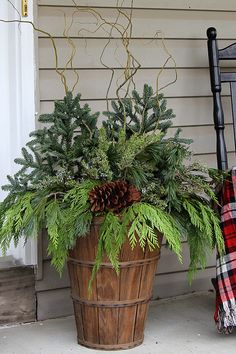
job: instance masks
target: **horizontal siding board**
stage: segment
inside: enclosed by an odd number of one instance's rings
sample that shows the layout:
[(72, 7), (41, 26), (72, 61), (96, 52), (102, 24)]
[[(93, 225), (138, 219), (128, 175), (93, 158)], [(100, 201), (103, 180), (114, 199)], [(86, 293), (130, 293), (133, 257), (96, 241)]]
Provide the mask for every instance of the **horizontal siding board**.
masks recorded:
[[(182, 96), (186, 97), (203, 96), (211, 96), (211, 94), (208, 69), (179, 69), (177, 73), (178, 77), (177, 82), (167, 87), (162, 91), (166, 96), (171, 97)], [(81, 92), (84, 99), (104, 99), (106, 96), (107, 89), (110, 79), (111, 73), (109, 72), (85, 70), (79, 72), (80, 78), (77, 90)], [(53, 70), (41, 70), (39, 75), (40, 79), (40, 94), (41, 100), (50, 100), (59, 99), (63, 97), (65, 93), (59, 75)], [(156, 78), (159, 71), (151, 69), (146, 71), (139, 70), (135, 76), (136, 87), (138, 91), (142, 91), (145, 82), (155, 87), (156, 83)], [(159, 88), (163, 87), (175, 79), (175, 75), (174, 70), (166, 70), (159, 80)], [(115, 91), (117, 87), (116, 82), (120, 77), (121, 73), (116, 71), (114, 77), (113, 83), (109, 95), (111, 98), (116, 97)], [(68, 87), (72, 88), (75, 82), (76, 78), (74, 73), (70, 71), (71, 72), (67, 72), (67, 79)], [(225, 95), (229, 94), (229, 86), (224, 84), (222, 92)], [(123, 95), (121, 91), (119, 95)]]
[[(173, 273), (181, 271), (184, 272), (188, 270), (190, 261), (189, 260), (189, 247), (187, 243), (182, 244), (183, 250), (183, 259), (182, 263), (180, 263), (176, 255), (166, 246), (162, 246), (161, 253), (161, 257), (158, 264), (157, 269), (157, 273), (155, 274), (159, 275), (169, 273)], [(208, 257), (207, 266), (208, 267), (210, 267), (215, 266), (216, 262), (216, 256), (214, 251), (211, 256)]]
[[(206, 153), (211, 153), (215, 152), (216, 140), (215, 132), (213, 127), (209, 126), (204, 127), (195, 126), (197, 127), (183, 127), (182, 130), (182, 136), (191, 139), (193, 139), (193, 144), (192, 142), (190, 150), (197, 154)], [(225, 129), (226, 146), (228, 151), (232, 151), (234, 149), (234, 145), (233, 134), (232, 126), (226, 126)], [(174, 130), (173, 133), (174, 135)]]
[[(178, 0), (178, 2), (171, 0), (134, 0), (134, 8), (141, 8), (163, 9), (161, 8), (167, 9), (190, 10), (199, 10), (224, 11), (236, 11), (236, 4), (234, 0), (221, 1), (209, 0), (205, 1), (193, 0)], [(117, 0), (81, 0), (76, 2), (81, 6), (89, 6), (116, 7)], [(74, 6), (73, 1), (71, 0), (38, 0), (38, 5), (70, 6)], [(123, 7), (130, 7), (131, 1), (129, 0), (125, 0), (123, 3)]]
[(204, 164), (209, 167), (213, 168), (217, 168), (217, 161), (216, 152), (213, 154), (208, 154), (200, 155), (196, 155), (193, 157), (193, 161), (196, 161)]
[(69, 287), (64, 289), (50, 290), (43, 292), (37, 292), (37, 301), (38, 315), (37, 320), (42, 320), (59, 317), (68, 316), (73, 314), (73, 306), (71, 298), (71, 292)]
[[(212, 168), (217, 168), (217, 162), (216, 151), (215, 153), (209, 154), (197, 155), (193, 157), (193, 160), (198, 161)], [(234, 152), (230, 152), (229, 154), (228, 152), (228, 158), (229, 168), (232, 167), (236, 165), (236, 161), (235, 154)]]
[[(203, 67), (208, 68), (208, 62), (206, 46), (206, 40), (199, 40), (193, 41), (188, 39), (179, 41), (166, 39), (165, 44), (175, 60), (178, 68), (184, 68)], [(73, 39), (74, 44), (77, 49), (73, 62), (77, 68), (89, 68), (93, 69), (100, 68), (104, 68), (99, 60), (103, 49), (107, 43), (107, 39), (93, 39), (86, 41), (83, 39)], [(163, 49), (161, 39), (152, 41), (148, 40), (131, 41), (130, 50), (143, 67), (161, 67), (165, 62), (167, 55)], [(120, 67), (120, 65), (125, 63), (126, 57), (124, 49), (122, 48), (120, 40), (115, 40), (110, 42), (103, 57), (105, 64), (110, 67)], [(39, 38), (39, 66), (41, 69), (46, 68), (55, 68), (55, 60), (52, 43), (48, 38)], [(66, 63), (70, 57), (71, 53), (71, 47), (66, 39), (55, 39), (59, 60), (58, 67), (65, 67)], [(231, 41), (221, 41), (219, 45), (223, 48), (231, 44)], [(225, 62), (223, 60), (222, 66), (235, 66), (235, 61)], [(166, 67), (173, 67), (173, 62), (169, 61)]]
[(154, 280), (153, 297), (155, 299), (170, 297), (184, 294), (196, 291), (206, 291), (214, 289), (211, 283), (211, 278), (215, 277), (215, 267), (200, 271), (198, 271), (191, 285), (191, 287), (187, 279), (187, 274), (184, 272), (173, 274), (157, 275)]
[[(182, 41), (166, 40), (165, 44), (175, 60), (178, 67), (206, 66), (206, 44), (201, 41), (196, 41), (196, 47), (194, 42), (190, 40)], [(79, 68), (103, 68), (103, 67), (100, 61), (100, 55), (107, 42), (107, 39), (93, 39), (86, 41), (83, 39), (73, 39), (74, 43), (77, 49), (76, 55), (74, 59), (74, 65)], [(147, 40), (132, 41), (130, 48), (135, 58), (139, 61), (142, 66), (149, 67), (161, 67), (164, 63), (168, 55), (164, 51), (160, 40), (149, 41)], [(104, 54), (103, 59), (106, 65), (112, 67), (120, 67), (120, 63), (123, 64), (127, 58), (124, 49), (122, 48), (120, 40), (111, 41)], [(55, 61), (51, 40), (41, 38), (39, 41), (39, 64), (40, 68), (55, 68)], [(59, 67), (64, 67), (69, 57), (70, 57), (71, 49), (66, 39), (55, 39), (59, 58)], [(173, 67), (173, 62), (168, 62), (168, 67)]]
[[(217, 28), (221, 29), (225, 39), (235, 36), (234, 28), (235, 20), (235, 13), (231, 12), (191, 12), (187, 13), (184, 11), (166, 10), (154, 12), (153, 10), (141, 11), (133, 10), (133, 37), (147, 37), (154, 36), (156, 32), (160, 30), (165, 34), (165, 38), (172, 38), (173, 34), (178, 38), (206, 38), (206, 29), (213, 25)], [(39, 28), (46, 30), (53, 36), (63, 36), (63, 30), (65, 26), (64, 21), (64, 13), (68, 19), (71, 19), (74, 12), (74, 8), (65, 8), (61, 12), (61, 8), (47, 7), (39, 7)], [(86, 11), (82, 11), (73, 15), (74, 23), (69, 32), (69, 36), (77, 36), (82, 37), (86, 36), (95, 37), (100, 36), (107, 37), (107, 32), (100, 28), (95, 32), (97, 26), (95, 17)], [(111, 9), (102, 9), (102, 16), (109, 22), (115, 22), (118, 11)], [(120, 37), (120, 35), (114, 31), (114, 37)], [(47, 36), (41, 33), (40, 36)], [(124, 24), (128, 25), (125, 21)]]
[(62, 288), (69, 287), (69, 277), (66, 266), (61, 276), (59, 274), (55, 269), (50, 263), (50, 260), (45, 260), (43, 263), (43, 279), (39, 281), (36, 282), (36, 290), (37, 292), (42, 291), (56, 289)]

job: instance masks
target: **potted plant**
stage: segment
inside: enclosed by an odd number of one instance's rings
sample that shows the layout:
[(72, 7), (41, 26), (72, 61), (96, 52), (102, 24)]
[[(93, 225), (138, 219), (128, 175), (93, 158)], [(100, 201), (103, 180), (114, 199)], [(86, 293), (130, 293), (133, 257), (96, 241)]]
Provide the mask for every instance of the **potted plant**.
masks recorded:
[(191, 155), (189, 148), (191, 141), (180, 138), (180, 129), (172, 137), (168, 135), (174, 116), (172, 110), (167, 108), (163, 95), (154, 95), (151, 86), (145, 85), (141, 96), (135, 89), (131, 97), (112, 102), (113, 111), (104, 112), (102, 127), (98, 127), (98, 113), (92, 114), (88, 105), (80, 106), (80, 95), (74, 96), (69, 91), (63, 101), (56, 101), (53, 114), (42, 114), (38, 120), (45, 126), (29, 134), (33, 138), (22, 151), (22, 157), (14, 160), (22, 168), (12, 177), (8, 175), (9, 185), (2, 187), (9, 193), (0, 206), (0, 246), (5, 252), (12, 240), (17, 244), (20, 238), (37, 237), (39, 230), (46, 227), (48, 234), (48, 252), (52, 257), (52, 263), (60, 273), (67, 261), (71, 280), (79, 343), (93, 348), (108, 349), (129, 348), (142, 343), (145, 320), (157, 261), (159, 256), (162, 236), (166, 238), (168, 245), (181, 261), (181, 239), (187, 238), (190, 250), (190, 279), (198, 266), (205, 267), (207, 253), (216, 246), (221, 254), (224, 248), (218, 217), (210, 206), (210, 200), (216, 200), (213, 181), (213, 171), (197, 163), (188, 161)]

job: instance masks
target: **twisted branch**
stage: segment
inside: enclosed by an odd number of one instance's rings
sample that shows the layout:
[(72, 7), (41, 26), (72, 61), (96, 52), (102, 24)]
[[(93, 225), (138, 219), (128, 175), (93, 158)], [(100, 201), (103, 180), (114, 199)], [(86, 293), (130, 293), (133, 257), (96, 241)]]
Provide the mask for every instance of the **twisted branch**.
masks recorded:
[[(106, 96), (107, 110), (109, 110), (109, 95), (115, 75), (115, 69), (106, 64), (104, 59), (106, 51), (114, 37), (113, 34), (118, 34), (118, 40), (121, 40), (122, 46), (126, 54), (126, 61), (124, 66), (120, 63), (119, 63), (123, 71), (122, 75), (116, 80), (116, 95), (119, 101), (122, 103), (122, 98), (119, 92), (124, 91), (124, 97), (128, 97), (132, 85), (135, 89), (135, 76), (137, 72), (141, 67), (141, 64), (133, 54), (130, 48), (133, 32), (133, 18), (134, 0), (131, 0), (129, 14), (123, 9), (124, 0), (117, 0), (115, 10), (117, 14), (114, 21), (109, 21), (96, 9), (92, 7), (83, 8), (78, 5), (76, 0), (72, 0), (75, 10), (72, 14), (70, 22), (68, 24), (65, 12), (62, 11), (64, 16), (64, 24), (63, 35), (71, 48), (70, 55), (63, 69), (59, 69), (58, 64), (58, 54), (55, 41), (53, 37), (50, 33), (35, 26), (33, 22), (19, 19), (9, 20), (0, 19), (0, 22), (10, 23), (29, 24), (33, 27), (34, 30), (47, 36), (51, 41), (53, 49), (55, 61), (55, 68), (56, 72), (59, 76), (64, 87), (65, 92), (74, 91), (79, 81), (79, 72), (74, 68), (73, 63), (77, 50), (76, 46), (69, 33), (74, 23), (74, 18), (77, 14), (84, 13), (90, 14), (95, 20), (94, 24), (96, 25), (95, 30), (89, 30), (83, 27), (78, 30), (78, 37), (84, 30), (88, 33), (95, 33), (101, 29), (108, 35), (108, 39), (105, 45), (102, 49), (99, 59), (102, 66), (111, 71), (111, 74), (106, 92)], [(156, 82), (156, 90), (155, 95), (158, 96), (158, 92), (175, 83), (177, 79), (176, 63), (173, 57), (165, 45), (164, 36), (161, 31), (157, 31), (153, 37), (153, 41), (161, 37), (162, 46), (167, 56), (165, 61), (157, 75)], [(167, 65), (170, 61), (174, 64), (175, 75), (174, 79), (159, 89), (159, 80)], [(75, 81), (71, 90), (68, 88), (66, 76), (66, 72), (68, 68), (72, 69), (75, 75)], [(15, 7), (10, 0), (7, 0), (19, 15), (19, 11)], [(113, 56), (116, 57), (117, 47)]]
[(51, 41), (53, 48), (55, 60), (55, 69), (57, 73), (61, 78), (66, 94), (68, 91), (68, 87), (66, 82), (66, 78), (64, 74), (58, 68), (58, 55), (56, 46), (55, 41), (50, 33), (44, 30), (37, 28), (32, 21), (24, 20), (8, 20), (0, 19), (0, 22), (5, 23), (13, 23), (26, 24), (30, 24), (36, 32), (42, 33), (43, 34), (47, 36)]

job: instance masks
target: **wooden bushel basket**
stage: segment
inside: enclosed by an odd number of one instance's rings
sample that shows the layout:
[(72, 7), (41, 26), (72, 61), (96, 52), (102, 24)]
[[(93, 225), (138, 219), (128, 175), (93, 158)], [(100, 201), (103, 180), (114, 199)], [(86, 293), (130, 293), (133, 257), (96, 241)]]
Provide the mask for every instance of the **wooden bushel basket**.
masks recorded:
[[(147, 247), (144, 253), (138, 245), (132, 252), (128, 240), (123, 246), (120, 255), (120, 272), (118, 276), (105, 256), (102, 265), (93, 283), (92, 293), (89, 297), (88, 290), (88, 285), (95, 259), (97, 248), (99, 230), (101, 223), (101, 218), (95, 218), (91, 227), (90, 235), (78, 239), (75, 248), (70, 252), (70, 256), (68, 260), (68, 266), (71, 283), (71, 291), (74, 307), (75, 318), (76, 322), (78, 343), (89, 348), (109, 350), (128, 349), (139, 345), (143, 342), (144, 336), (144, 328), (150, 299), (152, 294), (153, 282), (156, 270), (157, 262), (160, 256), (160, 248), (151, 252)], [(159, 244), (161, 245), (162, 238), (159, 234)]]

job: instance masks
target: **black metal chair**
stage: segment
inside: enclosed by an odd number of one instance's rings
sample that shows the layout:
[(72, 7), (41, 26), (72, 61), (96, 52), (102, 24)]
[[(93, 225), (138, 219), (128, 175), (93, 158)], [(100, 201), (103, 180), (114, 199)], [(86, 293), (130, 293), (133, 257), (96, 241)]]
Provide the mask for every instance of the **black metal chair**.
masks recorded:
[[(224, 115), (221, 96), (222, 83), (230, 83), (230, 91), (232, 110), (232, 114), (234, 137), (235, 151), (236, 149), (236, 72), (224, 72), (222, 67), (220, 67), (220, 60), (236, 60), (236, 42), (222, 49), (219, 49), (216, 37), (217, 37), (217, 32), (215, 28), (211, 27), (207, 29), (208, 45), (208, 52), (210, 75), (211, 86), (211, 90), (213, 94), (213, 106), (214, 124), (216, 132), (217, 154), (217, 159), (218, 169), (223, 170), (228, 170), (228, 160), (224, 132), (225, 125), (224, 124)], [(218, 290), (217, 282), (215, 278), (211, 279), (211, 280), (217, 294)]]
[(228, 170), (228, 162), (227, 153), (224, 134), (224, 116), (222, 103), (221, 96), (221, 83), (229, 83), (230, 87), (232, 110), (234, 137), (235, 147), (236, 149), (236, 72), (224, 72), (220, 66), (220, 60), (236, 60), (236, 43), (233, 44), (222, 49), (218, 49), (217, 36), (217, 32), (215, 28), (211, 27), (207, 29), (208, 45), (208, 51), (210, 74), (211, 86), (211, 90), (213, 94), (213, 105), (214, 123), (216, 132), (217, 150), (217, 157), (218, 169), (223, 170)]

